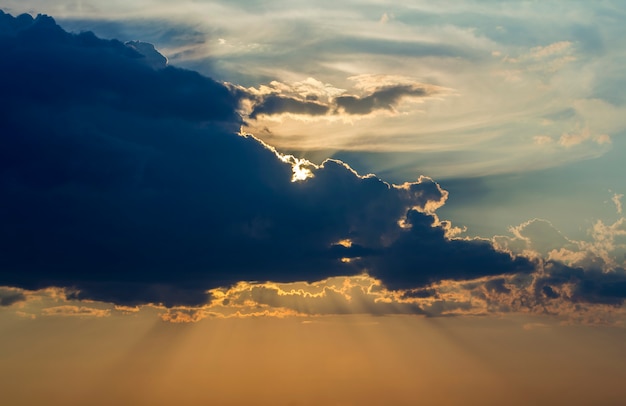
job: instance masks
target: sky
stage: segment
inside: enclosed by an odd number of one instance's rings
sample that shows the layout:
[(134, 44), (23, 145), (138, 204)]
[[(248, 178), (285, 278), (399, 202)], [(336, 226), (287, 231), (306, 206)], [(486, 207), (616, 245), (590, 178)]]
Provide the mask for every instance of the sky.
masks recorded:
[(626, 339), (626, 220), (624, 214), (626, 138), (624, 16), (623, 2), (387, 1), (304, 2), (300, 1), (8, 1), (0, 7), (0, 94), (4, 95), (0, 117), (0, 331), (0, 395), (15, 405), (60, 404), (287, 404), (442, 404), (619, 404), (624, 395)]

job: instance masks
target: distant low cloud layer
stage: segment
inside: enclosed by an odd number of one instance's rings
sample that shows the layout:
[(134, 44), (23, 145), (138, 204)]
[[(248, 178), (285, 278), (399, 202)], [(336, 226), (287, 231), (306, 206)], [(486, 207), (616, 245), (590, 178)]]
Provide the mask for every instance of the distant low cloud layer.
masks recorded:
[[(128, 305), (160, 302), (167, 306), (203, 304), (209, 300), (207, 290), (245, 281), (316, 281), (333, 276), (369, 273), (391, 289), (416, 289), (444, 280), (464, 280), (497, 275), (526, 275), (537, 270), (534, 261), (497, 250), (488, 241), (454, 239), (452, 225), (440, 221), (433, 212), (445, 202), (448, 194), (426, 176), (396, 187), (372, 175), (360, 176), (341, 161), (327, 160), (320, 166), (280, 153), (252, 136), (239, 136), (241, 92), (191, 71), (168, 66), (148, 44), (100, 40), (91, 33), (67, 34), (50, 17), (0, 14), (1, 93), (10, 99), (0, 113), (0, 189), (3, 199), (0, 209), (0, 284), (34, 290), (52, 286), (69, 288), (70, 299), (92, 299)], [(348, 113), (363, 113), (393, 105), (401, 96), (421, 96), (421, 89), (404, 88), (375, 90), (368, 96), (336, 99), (336, 104)], [(302, 110), (309, 115), (326, 108), (316, 100), (291, 100), (268, 96), (263, 99), (265, 112)], [(0, 304), (9, 305), (25, 298), (8, 290)], [(59, 308), (61, 313), (83, 313), (82, 309)], [(545, 289), (548, 296), (561, 294)], [(591, 293), (603, 296), (603, 288)], [(563, 279), (560, 271), (551, 277)]]

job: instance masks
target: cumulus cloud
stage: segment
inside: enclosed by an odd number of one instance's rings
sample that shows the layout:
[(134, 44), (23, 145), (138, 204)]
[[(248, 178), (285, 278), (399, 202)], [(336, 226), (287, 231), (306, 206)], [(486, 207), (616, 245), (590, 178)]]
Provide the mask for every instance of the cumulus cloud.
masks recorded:
[(426, 216), (415, 210), (408, 210), (405, 220), (406, 227), (395, 241), (383, 250), (382, 254), (372, 259), (368, 270), (371, 275), (384, 281), (385, 285), (393, 289), (407, 289), (411, 287), (428, 285), (435, 281), (444, 279), (455, 280), (471, 279), (481, 276), (511, 273), (526, 273), (534, 271), (534, 266), (527, 258), (521, 257), (513, 258), (507, 253), (496, 251), (490, 241), (478, 239), (449, 239), (446, 244), (439, 244), (435, 242), (445, 240), (445, 228), (436, 225), (436, 216)]
[[(166, 306), (162, 318), (171, 322), (197, 321), (205, 317), (233, 317), (303, 315), (351, 312), (379, 314), (408, 313), (428, 315), (479, 314), (489, 311), (531, 311), (570, 312), (580, 304), (616, 308), (625, 300), (624, 264), (617, 261), (624, 248), (624, 219), (611, 224), (595, 223), (589, 242), (568, 240), (546, 222), (535, 220), (512, 229), (513, 236), (491, 240), (457, 238), (458, 230), (435, 214), (449, 194), (427, 176), (401, 185), (390, 185), (374, 175), (361, 176), (340, 160), (326, 160), (320, 165), (280, 153), (251, 135), (238, 133), (243, 120), (237, 111), (251, 93), (169, 65), (148, 44), (100, 40), (91, 33), (67, 34), (48, 17), (0, 15), (0, 49), (4, 76), (0, 90), (13, 98), (0, 114), (0, 189), (5, 197), (0, 212), (0, 284), (32, 290), (58, 286), (59, 302), (71, 304), (46, 308), (43, 315), (109, 316), (111, 310), (74, 304), (83, 299), (113, 302), (121, 314), (148, 303)], [(316, 114), (364, 114), (381, 109), (392, 109), (405, 97), (425, 97), (430, 88), (395, 80), (370, 77), (359, 79), (360, 96), (311, 80), (287, 88), (278, 84), (253, 95), (257, 115), (287, 113)], [(31, 293), (6, 287), (0, 291), (0, 305), (7, 306), (27, 299)], [(311, 282), (301, 289), (285, 285), (297, 281)]]
[(589, 240), (573, 240), (566, 237), (547, 221), (536, 219), (511, 228), (513, 237), (502, 236), (494, 237), (495, 245), (505, 250), (535, 258), (539, 261), (537, 269), (529, 278), (523, 279), (510, 276), (505, 285), (512, 292), (501, 298), (486, 294), (496, 303), (504, 304), (513, 310), (520, 310), (569, 315), (567, 317), (578, 317), (587, 312), (606, 318), (614, 313), (625, 314), (623, 306), (626, 299), (626, 219), (621, 218), (612, 224), (606, 224), (599, 220), (589, 229)]
[(568, 266), (587, 269), (598, 269), (607, 272), (612, 270), (626, 267), (626, 218), (621, 217), (610, 225), (600, 220), (596, 221), (588, 231), (589, 238), (585, 240), (573, 240), (566, 237), (549, 222), (545, 220), (537, 219), (528, 221), (510, 229), (513, 236), (497, 236), (493, 238), (495, 246), (502, 250), (534, 258), (541, 258), (562, 263)]
[(33, 104), (42, 107), (52, 103), (69, 108), (79, 109), (83, 106), (104, 106), (129, 114), (156, 117), (168, 117), (194, 121), (219, 121), (232, 123), (238, 119), (234, 112), (237, 101), (224, 86), (194, 72), (170, 67), (154, 70), (154, 50), (147, 58), (143, 53), (149, 46), (135, 42), (126, 45), (116, 40), (101, 40), (88, 31), (74, 36), (62, 30), (51, 17), (41, 15), (34, 19), (27, 14), (11, 20), (10, 16), (3, 14), (4, 25), (14, 29), (4, 29), (0, 36), (3, 55), (3, 72), (13, 80), (2, 83), (3, 94), (12, 94), (12, 114), (19, 113), (23, 103), (31, 109)]
[[(159, 63), (150, 46), (101, 40), (90, 33), (67, 34), (48, 16), (2, 16), (0, 47), (4, 77), (0, 90), (13, 99), (0, 114), (0, 187), (5, 198), (0, 213), (0, 284), (35, 290), (51, 286), (69, 289), (67, 299), (94, 299), (127, 306), (145, 303), (160, 303), (167, 306), (204, 304), (210, 299), (207, 290), (244, 281), (314, 281), (338, 275), (353, 275), (369, 272), (391, 287), (417, 287), (445, 278), (467, 278), (531, 269), (529, 261), (498, 252), (485, 242), (450, 239), (452, 225), (439, 221), (433, 211), (444, 203), (447, 195), (434, 180), (423, 177), (400, 186), (390, 185), (373, 175), (361, 176), (341, 161), (329, 160), (318, 166), (301, 159), (283, 155), (251, 135), (239, 134), (241, 92), (196, 73)], [(376, 90), (359, 100), (375, 108), (387, 108), (401, 97), (423, 94), (418, 88), (399, 87)], [(309, 103), (321, 103), (310, 96)]]

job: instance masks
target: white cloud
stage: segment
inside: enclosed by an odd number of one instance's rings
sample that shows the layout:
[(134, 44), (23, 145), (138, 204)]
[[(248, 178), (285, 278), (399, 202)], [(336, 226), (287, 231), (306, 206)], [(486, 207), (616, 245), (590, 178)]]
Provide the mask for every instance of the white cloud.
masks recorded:
[(624, 194), (620, 194), (616, 193), (612, 196), (612, 202), (615, 204), (618, 215), (622, 213), (622, 204), (621, 200), (624, 196)]

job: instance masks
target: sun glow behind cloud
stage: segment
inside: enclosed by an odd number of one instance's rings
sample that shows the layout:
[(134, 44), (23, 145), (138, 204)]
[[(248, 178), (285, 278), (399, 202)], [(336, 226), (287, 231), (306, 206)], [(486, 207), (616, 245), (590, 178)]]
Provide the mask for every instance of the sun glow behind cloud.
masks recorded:
[[(7, 403), (90, 404), (396, 404), (435, 403), (450, 404), (617, 403), (623, 399), (626, 265), (626, 221), (622, 216), (623, 189), (602, 197), (614, 217), (590, 220), (586, 239), (570, 237), (548, 220), (533, 219), (509, 228), (510, 234), (481, 239), (440, 215), (452, 193), (414, 168), (417, 163), (444, 177), (524, 172), (603, 155), (621, 146), (623, 96), (607, 89), (623, 56), (614, 42), (623, 25), (612, 16), (611, 1), (591, 9), (600, 23), (590, 28), (584, 6), (509, 3), (497, 10), (474, 3), (384, 7), (374, 2), (351, 2), (326, 8), (297, 3), (143, 2), (99, 2), (86, 0), (72, 7), (62, 2), (6, 2), (15, 9), (37, 5), (74, 27), (86, 24), (123, 33), (142, 18), (136, 33), (157, 36), (168, 60), (147, 43), (103, 41), (90, 34), (68, 35), (47, 18), (40, 18), (28, 35), (13, 38), (32, 58), (6, 47), (4, 88), (13, 97), (3, 121), (0, 184), (5, 192), (2, 240), (0, 303), (0, 346), (2, 397)], [(394, 184), (328, 156), (328, 152), (405, 153), (406, 160), (379, 158), (377, 165), (392, 174), (403, 168), (412, 175)], [(515, 209), (484, 196), (478, 222)], [(170, 65), (190, 66), (230, 83), (225, 84)], [(40, 62), (55, 79), (42, 79), (28, 59)], [(157, 20), (166, 33), (147, 30)], [(317, 161), (295, 152), (323, 156)]]
[[(407, 182), (399, 186), (387, 183), (373, 175), (360, 176), (344, 162), (330, 159), (319, 165), (294, 155), (284, 154), (255, 136), (241, 132), (238, 136), (218, 144), (226, 139), (189, 137), (188, 144), (173, 151), (183, 151), (184, 158), (173, 165), (171, 161), (161, 160), (157, 167), (168, 164), (177, 171), (167, 170), (168, 174), (189, 171), (198, 167), (185, 165), (197, 146), (206, 154), (227, 146), (238, 155), (244, 152), (250, 160), (242, 160), (241, 164), (227, 160), (234, 168), (230, 172), (234, 179), (258, 174), (245, 170), (262, 162), (273, 167), (273, 175), (260, 175), (259, 182), (268, 189), (257, 189), (253, 180), (238, 181), (240, 188), (249, 187), (244, 193), (259, 199), (266, 190), (279, 190), (284, 194), (281, 199), (266, 202), (262, 207), (274, 207), (284, 199), (291, 210), (301, 208), (303, 213), (316, 213), (306, 201), (318, 195), (327, 196), (320, 201), (320, 220), (336, 213), (337, 207), (345, 211), (345, 222), (336, 229), (334, 224), (320, 228), (319, 251), (314, 251), (315, 258), (326, 258), (326, 267), (338, 269), (328, 274), (359, 274), (356, 270), (367, 272), (395, 290), (401, 290), (440, 282), (466, 280), (516, 272), (523, 274), (538, 270), (539, 274), (554, 267), (547, 261), (545, 268), (541, 260), (559, 260), (567, 265), (579, 265), (580, 252), (573, 252), (568, 248), (542, 256), (533, 256), (525, 249), (520, 257), (506, 244), (497, 252), (486, 239), (457, 238), (462, 229), (440, 219), (435, 213), (446, 201), (448, 193), (429, 177), (420, 176), (416, 182)], [(418, 81), (412, 77), (395, 74), (360, 74), (348, 78), (354, 83), (352, 91), (312, 78), (298, 82), (277, 80), (256, 87), (226, 86), (191, 72), (171, 67), (165, 68), (165, 59), (150, 45), (137, 42), (126, 43), (99, 40), (91, 34), (73, 35), (66, 33), (49, 18), (41, 17), (23, 30), (52, 30), (73, 47), (77, 58), (64, 60), (68, 67), (84, 63), (83, 54), (90, 52), (90, 41), (108, 47), (110, 54), (101, 55), (103, 61), (114, 61), (122, 67), (132, 63), (144, 75), (136, 75), (134, 82), (146, 80), (151, 84), (161, 84), (169, 105), (154, 104), (154, 98), (144, 97), (142, 92), (127, 92), (122, 99), (139, 96), (141, 103), (112, 104), (106, 114), (117, 114), (121, 111), (130, 112), (143, 119), (146, 112), (172, 115), (181, 134), (194, 134), (211, 122), (217, 123), (211, 131), (216, 131), (263, 117), (277, 117), (278, 122), (285, 127), (279, 116), (303, 116), (312, 122), (327, 116), (358, 117), (358, 122), (374, 119), (382, 112), (402, 118), (415, 112), (403, 111), (403, 104), (409, 102), (424, 104), (464, 97), (462, 93), (434, 84), (437, 80)], [(495, 51), (488, 56), (504, 64), (512, 64), (529, 72), (541, 71), (539, 76), (531, 78), (537, 85), (550, 87), (551, 75), (578, 60), (573, 55), (579, 47), (578, 43), (563, 40), (525, 49), (516, 48), (517, 56)], [(298, 216), (285, 220), (282, 213), (269, 211), (261, 215), (252, 212), (241, 223), (224, 225), (225, 235), (233, 235), (233, 242), (256, 248), (262, 245), (266, 252), (269, 247), (264, 241), (282, 234)], [(578, 245), (595, 254), (595, 259), (582, 266), (604, 262), (603, 270), (621, 266), (619, 262), (609, 261), (614, 239), (621, 237), (620, 222), (610, 226), (596, 221), (593, 234), (596, 243)], [(533, 136), (533, 147), (556, 144), (571, 150), (586, 144), (609, 145), (611, 139), (607, 134), (596, 135), (586, 126), (573, 133), (563, 133), (557, 144), (550, 135)], [(148, 303), (171, 305), (178, 302), (159, 301), (153, 298), (174, 297), (190, 290), (186, 285), (181, 291), (167, 292), (168, 286), (158, 279), (154, 284), (146, 283)], [(481, 267), (467, 271), (468, 263), (459, 266), (452, 254), (471, 248), (475, 264), (488, 257), (498, 264), (497, 268)], [(576, 116), (575, 108), (544, 116), (540, 124), (549, 126), (558, 121)], [(50, 314), (88, 314), (89, 308), (60, 306), (48, 308)], [(491, 141), (502, 138), (496, 134), (485, 135), (479, 125), (475, 137), (462, 147), (466, 153), (476, 140)], [(546, 285), (544, 295), (573, 298), (580, 293)], [(207, 288), (238, 282), (223, 276), (211, 278), (206, 284)], [(67, 102), (71, 104), (82, 97), (81, 105), (91, 102), (92, 93), (85, 92), (85, 96), (71, 93)], [(91, 281), (84, 281), (75, 298), (92, 299), (89, 292)], [(180, 189), (197, 194), (199, 185), (205, 185), (215, 171), (207, 170), (200, 183), (195, 183), (195, 188)], [(236, 269), (246, 276), (243, 280), (256, 280), (249, 264)], [(205, 103), (209, 100), (213, 103), (202, 109), (193, 109), (192, 96)], [(291, 188), (283, 182), (286, 167), (291, 169), (291, 182), (300, 184)], [(304, 278), (313, 281), (327, 275), (317, 269)], [(364, 37), (398, 40), (395, 36), (382, 33)], [(24, 45), (34, 53), (40, 52), (37, 43), (25, 41)], [(562, 285), (574, 282), (561, 280), (558, 268), (555, 275), (548, 275)], [(341, 244), (328, 245), (328, 241), (347, 240), (356, 242), (348, 246)], [(201, 85), (198, 93), (186, 92), (181, 99), (181, 89), (199, 89), (191, 84)], [(310, 258), (311, 252), (304, 249), (296, 259)], [(418, 265), (428, 268), (422, 273), (409, 272)], [(100, 90), (97, 83), (86, 89), (98, 95)], [(152, 178), (140, 175), (137, 182), (154, 182)], [(357, 214), (352, 213), (354, 203), (364, 205)], [(345, 202), (338, 202), (338, 193), (347, 193)], [(460, 54), (459, 63), (467, 63), (469, 56)], [(238, 107), (244, 110), (242, 118), (232, 111)], [(458, 126), (468, 130), (462, 120), (452, 120)], [(212, 141), (216, 144), (193, 143), (199, 139)], [(446, 58), (460, 51), (450, 50), (443, 53)], [(7, 296), (7, 303), (18, 299), (12, 293)], [(285, 280), (285, 275), (278, 273), (273, 277), (277, 280)], [(31, 101), (27, 92), (22, 95), (24, 103)], [(59, 82), (65, 79), (63, 71), (58, 70)], [(136, 144), (143, 146), (145, 139), (133, 139)], [(64, 171), (56, 182), (66, 182)], [(80, 194), (71, 194), (71, 198), (82, 201)], [(95, 70), (100, 76), (115, 74)], [(492, 125), (505, 118), (487, 120)], [(163, 193), (169, 197), (170, 188), (163, 188)], [(152, 126), (156, 118), (152, 117), (146, 125)], [(360, 193), (364, 199), (357, 199), (352, 193)], [(300, 249), (294, 243), (287, 251)], [(69, 174), (83, 180), (79, 175), (69, 170)], [(167, 86), (174, 79), (179, 86)], [(15, 33), (15, 41), (22, 41), (21, 36)], [(220, 163), (220, 153), (212, 161)], [(282, 222), (284, 229), (277, 227), (276, 221)], [(198, 276), (198, 271), (190, 268), (189, 272)], [(449, 142), (442, 142), (450, 148), (456, 148)], [(472, 31), (453, 31), (458, 35)], [(27, 183), (32, 180), (26, 176), (22, 180)], [(96, 170), (92, 175), (105, 176)], [(219, 101), (210, 96), (220, 94)], [(601, 240), (608, 233), (611, 239)], [(307, 227), (320, 226), (311, 222)], [(129, 49), (135, 52), (130, 59)], [(203, 163), (209, 155), (202, 155)], [(132, 167), (133, 177), (138, 172)], [(379, 221), (374, 217), (383, 214)], [(522, 236), (519, 228), (516, 237)], [(521, 244), (512, 240), (511, 245)], [(592, 271), (587, 277), (595, 277)], [(125, 166), (120, 171), (129, 171)]]

